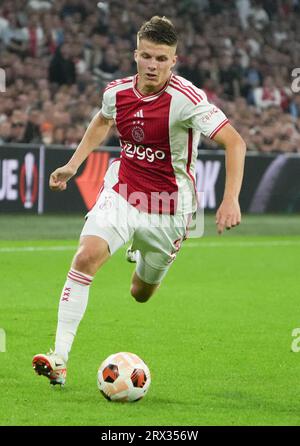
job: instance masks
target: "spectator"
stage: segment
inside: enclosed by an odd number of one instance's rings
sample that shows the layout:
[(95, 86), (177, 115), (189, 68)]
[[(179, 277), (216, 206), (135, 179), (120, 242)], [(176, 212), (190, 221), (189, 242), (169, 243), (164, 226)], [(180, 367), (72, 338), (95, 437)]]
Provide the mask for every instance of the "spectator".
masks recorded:
[(75, 15), (76, 15), (77, 18), (79, 16), (81, 21), (82, 21), (86, 18), (87, 14), (86, 8), (83, 3), (79, 0), (66, 0), (61, 10), (60, 15), (63, 19), (64, 18)]
[(45, 144), (52, 144), (53, 142), (53, 137), (54, 125), (50, 122), (44, 122), (41, 124), (41, 128), (42, 142)]
[(273, 106), (280, 107), (281, 103), (281, 95), (279, 89), (275, 86), (273, 78), (271, 76), (267, 76), (263, 82), (263, 87), (256, 87), (253, 92), (254, 104), (260, 109), (264, 109)]
[(98, 67), (98, 71), (102, 77), (108, 81), (114, 78), (115, 78), (114, 73), (116, 73), (118, 69), (119, 65), (119, 57), (116, 51), (113, 46), (109, 46), (103, 55), (103, 58), (101, 62)]
[(220, 66), (219, 73), (219, 81), (221, 85), (222, 83), (223, 88), (223, 92), (227, 99), (231, 100), (239, 94), (239, 87), (241, 79), (241, 70), (238, 70), (236, 65), (234, 65), (234, 62), (231, 56), (226, 55), (221, 58), (219, 68)]
[(2, 39), (5, 46), (7, 50), (18, 55), (22, 58), (24, 58), (27, 52), (27, 38), (25, 30), (21, 27), (15, 14), (9, 14), (8, 19), (9, 25), (5, 27), (2, 31)]
[(9, 20), (4, 17), (4, 10), (3, 6), (0, 5), (0, 39), (2, 39), (3, 34), (5, 30), (9, 27)]
[(76, 81), (76, 73), (75, 64), (72, 57), (71, 49), (70, 44), (64, 43), (57, 49), (50, 63), (49, 70), (49, 81), (61, 85), (67, 84), (68, 85), (74, 84)]
[(251, 21), (256, 29), (256, 30), (261, 31), (264, 29), (269, 22), (269, 17), (266, 11), (259, 0), (253, 0), (252, 2), (252, 6), (250, 10), (249, 16), (250, 23)]
[(248, 20), (248, 18), (251, 13), (251, 4), (250, 0), (237, 0), (235, 1), (236, 5), (236, 9), (237, 8), (240, 19), (241, 24), (243, 29), (247, 29), (249, 25)]
[(0, 144), (6, 143), (11, 141), (11, 124), (8, 120), (1, 123), (0, 121)]
[(40, 113), (38, 109), (33, 108), (29, 111), (28, 116), (28, 120), (25, 129), (23, 141), (27, 143), (39, 143), (42, 141), (42, 137), (40, 129)]
[(295, 121), (300, 118), (300, 97), (299, 92), (298, 94), (294, 94), (289, 104), (289, 112)]
[(27, 114), (19, 110), (15, 110), (13, 113), (11, 120), (11, 141), (13, 141), (19, 143), (24, 143), (26, 142), (24, 138), (25, 136), (25, 130), (27, 122)]
[(198, 60), (195, 54), (191, 53), (189, 54), (188, 54), (185, 60), (178, 69), (178, 73), (182, 76), (188, 79), (196, 85), (200, 84), (199, 83), (199, 72), (197, 64), (198, 64)]
[(52, 144), (63, 145), (65, 142), (65, 135), (66, 129), (62, 126), (58, 126), (56, 127), (55, 128), (53, 134)]
[(31, 14), (29, 18), (27, 27), (23, 28), (25, 38), (28, 43), (28, 52), (31, 57), (35, 57), (39, 56), (41, 52), (41, 48), (44, 42), (44, 33), (39, 23), (39, 19), (37, 14)]

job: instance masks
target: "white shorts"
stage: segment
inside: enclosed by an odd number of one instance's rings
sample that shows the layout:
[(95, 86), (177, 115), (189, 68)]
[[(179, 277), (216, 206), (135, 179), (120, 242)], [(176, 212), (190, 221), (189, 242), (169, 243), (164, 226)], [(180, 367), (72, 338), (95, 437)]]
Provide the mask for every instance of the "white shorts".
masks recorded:
[(136, 270), (137, 275), (145, 282), (151, 284), (157, 284), (161, 282), (173, 262), (185, 236), (190, 214), (182, 215), (166, 215), (150, 214), (140, 211), (131, 205), (119, 194), (112, 189), (108, 188), (104, 188), (99, 197), (95, 205), (86, 217), (87, 219), (80, 236), (86, 236), (91, 235), (100, 237), (107, 241), (111, 255), (115, 252), (122, 246), (132, 239), (132, 250), (138, 250), (138, 256)]

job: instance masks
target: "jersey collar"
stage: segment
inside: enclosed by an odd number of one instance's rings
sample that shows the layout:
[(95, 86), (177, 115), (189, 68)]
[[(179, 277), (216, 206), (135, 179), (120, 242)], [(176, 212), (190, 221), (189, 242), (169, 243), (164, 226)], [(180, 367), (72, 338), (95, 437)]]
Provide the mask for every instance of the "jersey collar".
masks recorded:
[(140, 99), (146, 102), (154, 100), (160, 96), (165, 91), (168, 86), (173, 74), (171, 74), (166, 82), (162, 88), (157, 92), (153, 94), (149, 95), (145, 95), (140, 92), (137, 87), (138, 78), (138, 74), (137, 73), (134, 77), (133, 82), (133, 90), (136, 96)]

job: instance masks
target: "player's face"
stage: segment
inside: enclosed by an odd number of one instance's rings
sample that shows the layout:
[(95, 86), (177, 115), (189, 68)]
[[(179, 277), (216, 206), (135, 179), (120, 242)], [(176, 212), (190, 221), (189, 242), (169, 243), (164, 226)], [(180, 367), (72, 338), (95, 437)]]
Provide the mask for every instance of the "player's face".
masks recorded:
[(156, 44), (147, 40), (143, 39), (138, 41), (138, 47), (135, 51), (135, 60), (137, 64), (138, 78), (138, 87), (141, 92), (145, 94), (152, 93), (160, 90), (168, 79), (171, 72), (171, 68), (175, 65), (177, 57), (175, 54), (176, 52), (176, 47), (171, 47), (164, 44)]

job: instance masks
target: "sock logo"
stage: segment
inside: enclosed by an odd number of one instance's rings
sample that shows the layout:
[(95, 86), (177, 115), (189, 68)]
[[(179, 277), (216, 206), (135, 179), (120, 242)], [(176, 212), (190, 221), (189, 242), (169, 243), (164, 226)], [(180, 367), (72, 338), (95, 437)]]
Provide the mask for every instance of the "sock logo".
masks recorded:
[(70, 287), (66, 287), (64, 290), (62, 298), (62, 301), (69, 301), (69, 298), (71, 289)]

